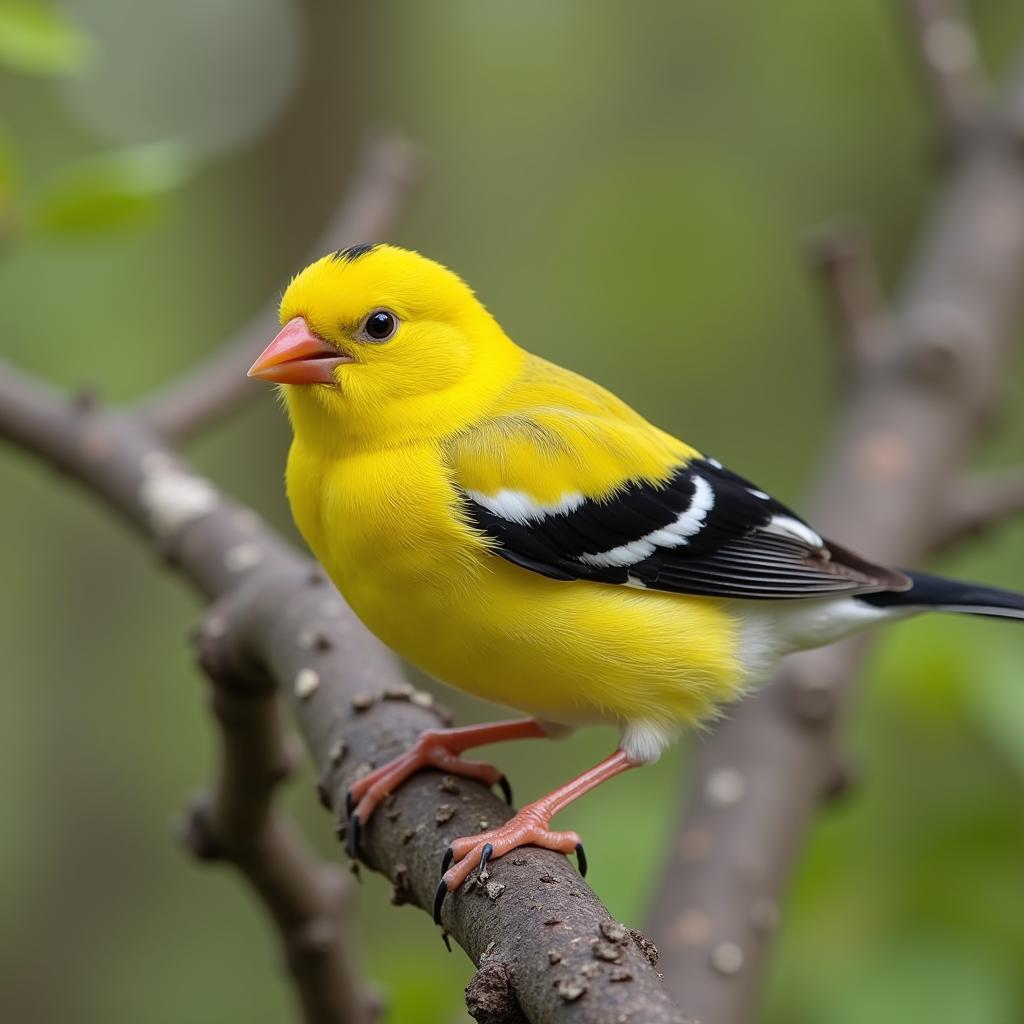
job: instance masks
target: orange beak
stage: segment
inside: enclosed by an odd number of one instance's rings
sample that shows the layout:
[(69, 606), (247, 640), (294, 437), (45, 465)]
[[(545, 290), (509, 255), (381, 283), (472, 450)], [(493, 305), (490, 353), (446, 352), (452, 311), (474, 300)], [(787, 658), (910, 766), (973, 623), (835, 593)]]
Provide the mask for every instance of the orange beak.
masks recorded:
[(296, 317), (287, 323), (248, 370), (247, 376), (277, 383), (306, 385), (313, 384), (334, 384), (334, 371), (337, 365), (355, 361), (311, 332), (304, 318)]

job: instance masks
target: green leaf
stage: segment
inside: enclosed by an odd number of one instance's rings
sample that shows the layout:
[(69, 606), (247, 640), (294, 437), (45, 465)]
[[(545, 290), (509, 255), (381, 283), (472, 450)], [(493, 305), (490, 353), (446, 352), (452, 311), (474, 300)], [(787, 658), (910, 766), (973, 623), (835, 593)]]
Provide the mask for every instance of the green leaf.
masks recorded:
[(33, 3), (28, 0), (5, 0), (0, 5), (0, 63), (15, 71), (39, 75), (70, 74), (80, 71), (86, 66), (93, 53), (93, 43), (60, 11), (45, 4)]
[(191, 162), (181, 147), (172, 143), (160, 143), (111, 153), (82, 160), (63, 169), (33, 202), (30, 217), (31, 226), (46, 232), (69, 236), (82, 236), (135, 226), (152, 218), (170, 193), (186, 181), (191, 171)]

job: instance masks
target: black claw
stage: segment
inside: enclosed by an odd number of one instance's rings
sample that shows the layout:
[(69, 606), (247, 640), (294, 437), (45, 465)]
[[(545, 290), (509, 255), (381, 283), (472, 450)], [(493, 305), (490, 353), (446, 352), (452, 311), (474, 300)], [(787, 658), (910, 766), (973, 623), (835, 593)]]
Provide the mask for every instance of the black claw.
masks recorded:
[(346, 791), (345, 800), (345, 811), (346, 817), (350, 817), (355, 807), (355, 801), (351, 793), (351, 792)]
[(441, 873), (444, 874), (447, 870), (454, 858), (454, 852), (452, 847), (449, 847), (445, 852), (442, 860)]
[(444, 943), (448, 952), (452, 954), (452, 948), (448, 933), (446, 931), (442, 931), (442, 940)]
[(479, 876), (481, 877), (485, 875), (488, 862), (493, 853), (493, 845), (487, 842), (483, 847), (481, 854), (479, 865)]
[(441, 925), (441, 911), (444, 900), (448, 892), (447, 884), (442, 878), (435, 893), (433, 908), (433, 916), (435, 924)]
[(505, 775), (501, 775), (498, 781), (498, 784), (507, 803), (510, 807), (513, 802), (512, 790), (509, 781)]
[(359, 855), (361, 832), (361, 822), (359, 818), (356, 814), (351, 814), (348, 819), (347, 833), (346, 838), (346, 849), (348, 854), (353, 860), (357, 860)]
[(583, 845), (582, 843), (577, 843), (576, 848), (576, 853), (578, 864), (578, 869), (581, 876), (585, 878), (587, 872), (587, 861)]

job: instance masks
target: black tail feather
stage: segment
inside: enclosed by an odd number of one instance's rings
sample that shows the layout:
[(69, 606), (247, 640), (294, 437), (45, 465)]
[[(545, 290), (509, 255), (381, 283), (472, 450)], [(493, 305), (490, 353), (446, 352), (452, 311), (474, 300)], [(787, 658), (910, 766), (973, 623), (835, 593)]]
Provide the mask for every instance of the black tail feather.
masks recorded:
[(1024, 619), (1024, 594), (978, 584), (966, 583), (918, 572), (906, 572), (913, 584), (909, 589), (902, 591), (888, 591), (859, 595), (857, 599), (877, 607), (932, 608), (938, 610), (1002, 618)]

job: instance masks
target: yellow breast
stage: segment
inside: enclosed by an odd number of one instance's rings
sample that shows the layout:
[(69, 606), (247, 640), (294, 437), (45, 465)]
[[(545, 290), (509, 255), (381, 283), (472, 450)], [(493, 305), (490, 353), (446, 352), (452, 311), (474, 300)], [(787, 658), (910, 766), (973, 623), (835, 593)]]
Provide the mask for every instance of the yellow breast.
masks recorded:
[(481, 697), (564, 724), (646, 721), (676, 725), (702, 718), (715, 703), (732, 698), (740, 684), (735, 623), (717, 601), (583, 582), (556, 582), (510, 564), (488, 551), (485, 543), (459, 518), (457, 497), (438, 446), (426, 444), (367, 454), (324, 457), (295, 442), (289, 459), (288, 491), (297, 525), (313, 551), (354, 611), (392, 649), (432, 676)]

